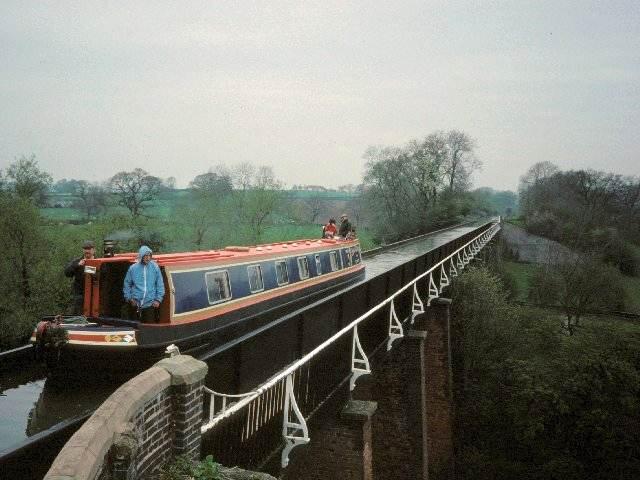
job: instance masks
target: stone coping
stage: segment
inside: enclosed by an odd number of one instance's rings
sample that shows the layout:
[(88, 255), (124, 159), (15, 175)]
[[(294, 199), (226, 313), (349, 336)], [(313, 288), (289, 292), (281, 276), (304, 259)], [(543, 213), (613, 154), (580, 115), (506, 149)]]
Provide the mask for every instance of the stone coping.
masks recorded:
[(184, 354), (162, 360), (152, 367), (131, 379), (112, 393), (65, 445), (54, 461), (44, 480), (65, 480), (94, 479), (102, 466), (105, 457), (112, 445), (116, 436), (126, 431), (133, 416), (148, 402), (172, 385), (190, 384), (203, 379), (207, 371), (206, 364)]

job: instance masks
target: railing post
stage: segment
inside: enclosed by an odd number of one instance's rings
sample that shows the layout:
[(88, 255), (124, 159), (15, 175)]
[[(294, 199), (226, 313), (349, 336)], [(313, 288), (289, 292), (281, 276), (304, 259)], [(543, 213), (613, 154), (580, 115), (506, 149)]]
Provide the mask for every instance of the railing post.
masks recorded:
[(450, 282), (446, 272), (445, 262), (443, 262), (441, 266), (441, 274), (440, 279), (439, 290), (440, 294), (442, 293), (444, 288), (450, 284)]
[(433, 279), (433, 272), (429, 273), (428, 292), (427, 307), (430, 306), (432, 300), (438, 298), (439, 296), (439, 291)]
[(395, 310), (394, 301), (392, 300), (390, 305), (389, 318), (389, 326), (387, 346), (387, 351), (391, 350), (392, 344), (395, 339), (402, 338), (404, 335), (404, 333), (402, 325), (399, 321)]
[(413, 324), (417, 315), (424, 313), (425, 310), (424, 305), (419, 295), (417, 287), (417, 282), (414, 282), (413, 288), (413, 292), (412, 311), (411, 324)]
[(352, 349), (352, 364), (351, 368), (352, 374), (350, 381), (350, 391), (354, 390), (356, 381), (360, 376), (370, 374), (371, 372), (369, 361), (360, 343), (358, 335), (358, 326), (356, 325), (353, 330)]
[(455, 263), (452, 256), (450, 260), (450, 265), (449, 274), (452, 278), (457, 276), (458, 274), (455, 264)]
[[(291, 450), (297, 446), (306, 444), (310, 441), (307, 424), (297, 404), (293, 389), (293, 373), (286, 376), (286, 382), (285, 403), (283, 415), (283, 427), (282, 431), (285, 442), (285, 446), (282, 452), (281, 459), (281, 464), (282, 468), (288, 467), (289, 459), (289, 454)], [(293, 413), (295, 420), (291, 419), (291, 413)]]

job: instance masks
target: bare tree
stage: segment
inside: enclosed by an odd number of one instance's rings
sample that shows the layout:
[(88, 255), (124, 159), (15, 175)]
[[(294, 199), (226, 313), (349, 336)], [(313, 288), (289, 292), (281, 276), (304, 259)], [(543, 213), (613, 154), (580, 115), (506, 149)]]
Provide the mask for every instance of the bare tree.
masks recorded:
[(538, 162), (531, 166), (524, 175), (520, 177), (520, 190), (526, 190), (532, 186), (537, 184), (543, 180), (552, 176), (561, 171), (554, 163), (547, 161), (541, 161), (543, 162)]
[(166, 189), (171, 190), (175, 190), (177, 182), (175, 177), (173, 176), (169, 176), (171, 177), (167, 177), (163, 182), (163, 185)]
[(318, 194), (315, 194), (304, 200), (305, 209), (308, 213), (309, 221), (314, 224), (316, 220), (321, 213), (326, 212), (329, 208), (329, 203), (325, 199), (325, 198)]
[(439, 193), (442, 188), (444, 181), (447, 153), (447, 136), (442, 132), (434, 132), (426, 137), (422, 142), (412, 141), (407, 146), (408, 155), (412, 158), (413, 164), (413, 171), (412, 180), (421, 200), (421, 206), (425, 209), (435, 204)]
[(231, 169), (231, 176), (233, 183), (234, 187), (239, 190), (246, 190), (252, 187), (255, 177), (256, 173), (256, 169), (253, 164), (247, 162), (243, 162), (236, 165)]
[(531, 298), (542, 305), (559, 304), (566, 317), (564, 327), (569, 335), (573, 335), (584, 315), (592, 310), (607, 308), (612, 309), (624, 304), (624, 290), (620, 282), (620, 274), (614, 269), (597, 260), (600, 256), (596, 253), (567, 253), (563, 248), (551, 252), (553, 260), (551, 264), (540, 267), (536, 272), (532, 280)]
[(347, 209), (351, 214), (354, 222), (356, 226), (361, 226), (363, 221), (363, 215), (364, 203), (363, 198), (364, 186), (361, 184), (355, 187), (353, 193), (357, 194), (348, 201), (347, 205)]
[(84, 180), (77, 181), (75, 193), (79, 200), (78, 204), (85, 214), (87, 220), (96, 215), (107, 205), (108, 197), (107, 190), (102, 186), (98, 184), (89, 182)]
[(453, 191), (457, 187), (461, 189), (467, 188), (469, 184), (470, 175), (481, 166), (481, 162), (474, 156), (473, 151), (475, 147), (475, 141), (464, 132), (456, 130), (451, 130), (446, 135), (447, 155), (444, 164), (444, 168), (445, 174), (448, 180), (449, 191)]
[(141, 216), (145, 208), (156, 199), (161, 188), (161, 180), (157, 177), (149, 175), (145, 170), (137, 168), (130, 172), (123, 171), (116, 174), (109, 180), (109, 184), (112, 191), (118, 198), (118, 203), (128, 209), (134, 218)]
[[(464, 132), (454, 130), (447, 132), (437, 131), (427, 136), (422, 140), (413, 140), (403, 147), (370, 147), (365, 153), (364, 157), (367, 161), (364, 182), (365, 203), (374, 215), (377, 224), (392, 235), (401, 236), (421, 232), (435, 220), (442, 217), (451, 218), (465, 214), (468, 209), (467, 203), (458, 194), (465, 191), (470, 183), (471, 174), (480, 167), (480, 163), (473, 153), (475, 142)], [(383, 235), (387, 234), (383, 231), (379, 231)]]

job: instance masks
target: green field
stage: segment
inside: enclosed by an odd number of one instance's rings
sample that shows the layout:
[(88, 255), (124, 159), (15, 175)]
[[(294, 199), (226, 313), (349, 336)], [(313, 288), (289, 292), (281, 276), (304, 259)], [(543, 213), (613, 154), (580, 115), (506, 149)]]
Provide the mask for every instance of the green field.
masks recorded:
[[(50, 200), (49, 204), (59, 206), (40, 209), (48, 235), (63, 243), (79, 243), (84, 238), (91, 238), (100, 243), (104, 237), (111, 237), (115, 233), (134, 234), (144, 237), (154, 236), (159, 241), (157, 249), (164, 252), (222, 248), (228, 244), (245, 245), (256, 243), (247, 229), (235, 223), (233, 213), (223, 214), (218, 223), (208, 229), (200, 246), (196, 246), (193, 228), (176, 216), (175, 207), (191, 194), (188, 190), (163, 191), (157, 200), (144, 210), (144, 216), (134, 221), (127, 210), (120, 206), (110, 205), (107, 213), (97, 217), (88, 222), (81, 209), (71, 206), (73, 197), (68, 195), (60, 195)], [(321, 237), (321, 225), (294, 221), (283, 212), (276, 212), (271, 215), (271, 224), (266, 226), (258, 243), (270, 243), (287, 240), (316, 239)], [(371, 234), (364, 228), (358, 228), (358, 233), (362, 248), (367, 250), (378, 246)], [(287, 201), (295, 197), (300, 197), (305, 191), (286, 191)], [(342, 194), (340, 199), (352, 198), (347, 194)], [(340, 192), (316, 192), (321, 194), (342, 193)], [(133, 247), (121, 244), (121, 248), (128, 249)]]

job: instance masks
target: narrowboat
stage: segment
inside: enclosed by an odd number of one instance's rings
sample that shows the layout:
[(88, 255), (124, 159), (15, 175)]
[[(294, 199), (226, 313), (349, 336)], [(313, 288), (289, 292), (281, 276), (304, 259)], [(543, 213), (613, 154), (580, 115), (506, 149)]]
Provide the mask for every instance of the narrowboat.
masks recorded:
[(119, 254), (85, 261), (85, 273), (83, 317), (46, 317), (35, 329), (31, 341), (37, 346), (56, 347), (57, 359), (91, 360), (96, 355), (104, 355), (108, 358), (145, 357), (157, 358), (172, 343), (184, 351), (194, 351), (203, 346), (214, 348), (248, 333), (276, 315), (281, 316), (291, 310), (363, 278), (364, 271), (358, 239), (321, 239), (292, 241), (246, 247), (228, 247), (218, 250), (152, 255), (160, 268), (165, 288), (165, 294), (158, 310), (157, 323), (145, 323), (124, 318), (123, 282), (130, 265), (137, 260), (137, 253)]

